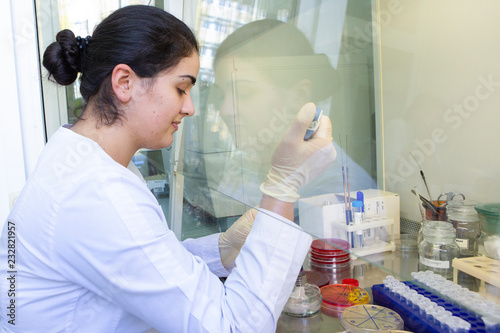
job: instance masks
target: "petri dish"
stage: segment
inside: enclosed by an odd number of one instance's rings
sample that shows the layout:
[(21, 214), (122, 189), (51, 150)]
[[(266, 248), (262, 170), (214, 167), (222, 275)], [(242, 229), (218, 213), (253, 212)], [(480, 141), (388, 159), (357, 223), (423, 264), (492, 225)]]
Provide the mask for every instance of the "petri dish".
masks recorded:
[(324, 255), (341, 255), (345, 253), (345, 251), (349, 250), (350, 246), (348, 242), (340, 239), (328, 238), (323, 239), (317, 239), (312, 242), (311, 247), (311, 252)]
[(392, 332), (399, 331), (404, 329), (404, 322), (400, 315), (391, 309), (376, 305), (367, 304), (365, 305), (359, 305), (353, 306), (345, 310), (340, 317), (342, 326), (351, 333), (378, 332)]
[(320, 288), (323, 299), (322, 304), (322, 312), (327, 315), (339, 318), (342, 313), (345, 309), (353, 306), (367, 304), (370, 300), (369, 294), (363, 289), (356, 286), (344, 284), (332, 284)]
[(332, 259), (330, 260), (318, 258), (314, 256), (311, 256), (310, 259), (312, 261), (321, 264), (329, 264), (342, 263), (350, 261), (350, 255), (346, 255), (348, 256), (340, 257), (335, 258), (337, 259)]
[(417, 238), (418, 238), (417, 234), (401, 234), (398, 238), (397, 235), (395, 240), (396, 246), (396, 250), (403, 252), (407, 251), (408, 252), (418, 252), (418, 243)]
[(311, 250), (311, 257), (313, 257), (320, 260), (333, 260), (333, 261), (341, 259), (341, 258), (350, 257), (350, 254), (345, 252), (344, 252), (340, 254), (330, 255), (326, 255), (319, 253), (315, 252)]
[(329, 278), (326, 274), (322, 274), (319, 272), (308, 270), (309, 271), (304, 271), (308, 283), (313, 284), (319, 287), (320, 288), (329, 284)]

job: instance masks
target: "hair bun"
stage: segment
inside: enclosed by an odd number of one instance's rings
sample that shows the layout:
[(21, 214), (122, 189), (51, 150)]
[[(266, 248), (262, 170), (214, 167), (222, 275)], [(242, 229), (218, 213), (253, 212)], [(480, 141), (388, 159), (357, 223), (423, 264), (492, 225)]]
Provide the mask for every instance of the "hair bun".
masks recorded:
[(82, 71), (83, 55), (83, 48), (80, 47), (74, 34), (71, 30), (66, 29), (59, 32), (56, 37), (56, 42), (51, 43), (47, 48), (43, 56), (43, 66), (49, 71), (49, 78), (51, 77), (58, 83), (62, 85), (67, 85), (71, 84), (76, 80), (78, 73)]

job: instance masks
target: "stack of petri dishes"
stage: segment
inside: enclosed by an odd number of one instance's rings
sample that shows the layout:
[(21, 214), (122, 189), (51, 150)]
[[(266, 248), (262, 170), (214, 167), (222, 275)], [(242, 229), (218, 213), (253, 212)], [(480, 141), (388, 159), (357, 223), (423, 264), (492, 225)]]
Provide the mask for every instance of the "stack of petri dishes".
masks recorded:
[(315, 271), (328, 276), (330, 284), (338, 284), (344, 279), (350, 277), (350, 263), (351, 265), (350, 254), (348, 253), (349, 247), (349, 242), (339, 239), (327, 238), (325, 239), (317, 239), (312, 242), (310, 253), (310, 267), (312, 271)]

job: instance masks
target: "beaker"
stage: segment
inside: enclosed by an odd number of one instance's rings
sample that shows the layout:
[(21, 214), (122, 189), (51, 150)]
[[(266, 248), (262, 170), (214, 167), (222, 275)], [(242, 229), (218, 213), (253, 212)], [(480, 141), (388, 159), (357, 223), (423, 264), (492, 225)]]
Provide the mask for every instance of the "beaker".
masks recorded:
[(478, 242), (478, 252), (491, 258), (496, 259), (500, 259), (500, 203), (483, 203), (475, 206), (476, 211), (479, 213), (479, 218), (481, 231), (481, 235)]

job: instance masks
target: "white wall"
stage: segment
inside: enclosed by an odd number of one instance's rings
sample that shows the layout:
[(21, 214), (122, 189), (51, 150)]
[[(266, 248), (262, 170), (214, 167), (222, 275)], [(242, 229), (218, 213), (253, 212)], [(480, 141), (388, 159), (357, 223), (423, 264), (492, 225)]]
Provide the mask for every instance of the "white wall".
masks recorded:
[(395, 0), (380, 0), (380, 9), (394, 8), (392, 14), (381, 17), (382, 84), (386, 189), (401, 194), (402, 217), (420, 221), (417, 203), (410, 191), (417, 184), (421, 194), (427, 196), (418, 168), (410, 153), (414, 155), (424, 171), (433, 199), (443, 192), (463, 192), (467, 198), (482, 201), (500, 201), (500, 154), (496, 145), (500, 139), (500, 20), (500, 2), (495, 0), (474, 1), (464, 0)]
[(0, 44), (2, 48), (0, 55), (0, 60), (3, 70), (0, 82), (0, 99), (2, 103), (2, 109), (0, 113), (0, 227), (2, 226), (9, 212), (11, 201), (22, 188), (27, 177), (34, 167), (45, 142), (45, 133), (41, 100), (39, 70), (37, 59), (36, 32), (34, 21), (34, 6), (32, 2), (11, 0), (3, 2), (0, 6)]

